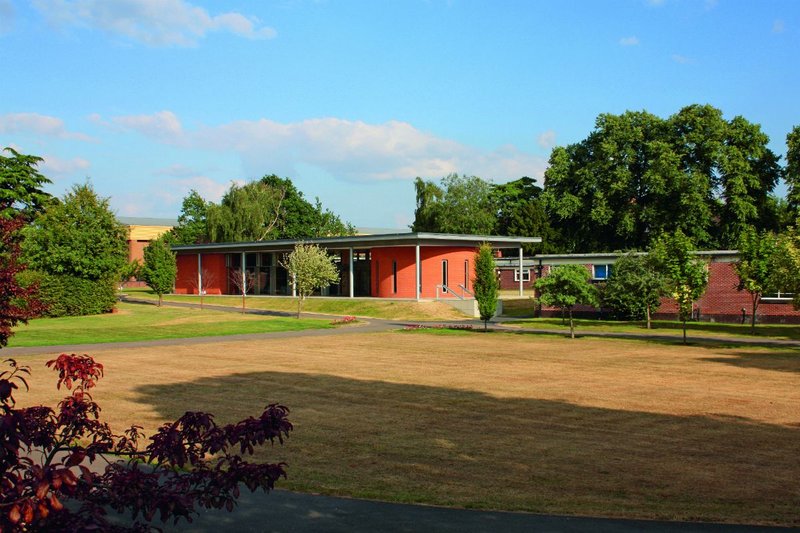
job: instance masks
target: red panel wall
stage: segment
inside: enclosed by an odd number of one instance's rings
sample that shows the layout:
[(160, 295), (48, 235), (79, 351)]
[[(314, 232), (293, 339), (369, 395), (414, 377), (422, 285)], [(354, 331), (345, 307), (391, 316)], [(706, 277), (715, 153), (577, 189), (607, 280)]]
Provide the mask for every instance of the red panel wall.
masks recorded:
[[(416, 298), (415, 278), (416, 274), (416, 256), (414, 247), (372, 248), (371, 269), (373, 284), (373, 297)], [(450, 288), (460, 293), (459, 285), (464, 285), (471, 291), (474, 266), (475, 249), (471, 247), (420, 247), (422, 278), (421, 298), (434, 298), (437, 294), (437, 285), (442, 285), (442, 260), (448, 260), (448, 284)], [(397, 266), (397, 292), (394, 293), (393, 264), (396, 260)], [(444, 294), (439, 290), (439, 297), (453, 297), (450, 293)], [(467, 275), (465, 280), (465, 261), (467, 269)]]
[[(225, 286), (227, 270), (225, 263), (225, 254), (206, 253), (202, 255), (202, 266), (204, 273), (203, 288), (207, 294), (222, 294)], [(178, 272), (175, 285), (175, 294), (197, 294), (197, 275), (198, 259), (197, 254), (177, 254), (177, 260)]]

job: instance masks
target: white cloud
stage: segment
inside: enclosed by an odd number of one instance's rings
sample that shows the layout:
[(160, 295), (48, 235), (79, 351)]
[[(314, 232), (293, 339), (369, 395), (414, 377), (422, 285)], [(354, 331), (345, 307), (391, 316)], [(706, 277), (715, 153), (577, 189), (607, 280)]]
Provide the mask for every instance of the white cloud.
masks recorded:
[(631, 36), (627, 37), (624, 37), (619, 40), (619, 44), (622, 46), (636, 46), (640, 44), (640, 43), (639, 39), (635, 36)]
[(34, 113), (9, 113), (11, 114), (0, 115), (0, 133), (7, 134), (31, 134), (47, 136), (64, 139), (87, 141), (95, 141), (90, 136), (80, 133), (67, 131), (63, 120), (56, 117)]
[(246, 173), (251, 176), (259, 176), (266, 172), (274, 172), (281, 175), (298, 175), (300, 167), (313, 167), (339, 179), (354, 181), (410, 180), (416, 177), (438, 178), (453, 172), (472, 174), (499, 181), (524, 176), (541, 177), (546, 167), (546, 159), (522, 152), (513, 146), (505, 146), (491, 151), (469, 146), (419, 130), (409, 123), (397, 121), (376, 124), (332, 118), (311, 119), (293, 123), (281, 123), (266, 119), (234, 122), (217, 126), (207, 126), (188, 131), (183, 129), (177, 116), (167, 110), (156, 114), (111, 118), (111, 124), (132, 129), (163, 142), (188, 148), (236, 153), (242, 159)]
[(686, 56), (685, 56), (678, 54), (673, 54), (671, 57), (674, 62), (681, 64), (690, 64), (694, 62), (694, 60)]
[(537, 144), (541, 147), (545, 149), (550, 149), (554, 147), (556, 143), (556, 132), (553, 130), (547, 130), (539, 135), (537, 138)]
[(646, 3), (651, 6), (655, 7), (664, 5), (666, 2), (666, 0), (646, 0)]
[(34, 0), (34, 4), (55, 27), (77, 26), (98, 29), (113, 34), (117, 34), (153, 46), (191, 46), (211, 32), (227, 32), (249, 39), (264, 39), (276, 37), (275, 29), (261, 25), (259, 19), (234, 12), (212, 15), (205, 9), (182, 0)]
[(64, 159), (51, 155), (43, 155), (43, 162), (38, 166), (42, 174), (53, 180), (70, 179), (76, 181), (82, 181), (86, 176), (86, 172), (91, 166), (90, 162), (81, 158)]
[[(111, 123), (122, 129), (127, 129), (136, 131), (148, 137), (153, 137), (164, 140), (170, 140), (176, 142), (183, 138), (183, 132), (181, 123), (177, 116), (170, 111), (163, 111), (148, 115), (136, 115), (116, 117), (112, 119)], [(104, 124), (103, 120), (98, 116), (94, 114), (93, 119), (97, 124)]]
[(783, 33), (785, 30), (785, 24), (783, 20), (778, 19), (773, 22), (772, 31), (774, 33)]

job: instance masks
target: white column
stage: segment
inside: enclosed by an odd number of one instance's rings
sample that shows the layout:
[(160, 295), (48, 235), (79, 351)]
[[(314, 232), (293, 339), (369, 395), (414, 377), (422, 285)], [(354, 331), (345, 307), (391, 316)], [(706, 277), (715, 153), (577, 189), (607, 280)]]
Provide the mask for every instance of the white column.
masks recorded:
[(349, 297), (352, 298), (354, 297), (354, 280), (353, 263), (354, 265), (353, 256), (354, 252), (352, 246), (349, 250), (349, 266), (348, 270), (349, 276)]
[(246, 293), (246, 281), (245, 258), (245, 252), (241, 252), (241, 266), (240, 264), (241, 271), (242, 294)]
[(522, 297), (523, 295), (523, 249), (520, 244), (519, 253), (519, 296)]
[(421, 286), (421, 275), (420, 252), (420, 247), (418, 243), (415, 247), (415, 262), (416, 274), (415, 278), (416, 282), (416, 300), (418, 301), (420, 300)]
[(198, 295), (202, 294), (203, 288), (202, 270), (202, 266), (201, 253), (197, 253), (197, 265), (198, 271), (197, 275), (198, 283)]

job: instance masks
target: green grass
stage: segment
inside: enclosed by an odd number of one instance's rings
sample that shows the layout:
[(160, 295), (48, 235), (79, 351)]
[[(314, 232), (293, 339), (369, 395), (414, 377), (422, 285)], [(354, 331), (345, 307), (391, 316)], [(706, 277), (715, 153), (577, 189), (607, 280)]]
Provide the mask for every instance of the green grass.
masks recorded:
[[(755, 334), (751, 336), (750, 325), (703, 322), (687, 322), (687, 335), (694, 336), (723, 337), (741, 338), (745, 337), (782, 340), (800, 340), (800, 327), (796, 325), (781, 325), (769, 324), (756, 326)], [(657, 335), (662, 334), (682, 334), (682, 323), (678, 321), (653, 321), (651, 330), (646, 329), (644, 322), (634, 322), (586, 319), (574, 319), (576, 331), (591, 332), (629, 333)], [(518, 320), (512, 323), (523, 327), (549, 329), (561, 329), (568, 330), (568, 323), (560, 318), (538, 318)]]
[(84, 344), (214, 336), (301, 330), (333, 327), (328, 320), (269, 317), (208, 310), (162, 307), (138, 304), (122, 303), (118, 305), (119, 313), (78, 317), (44, 318), (31, 320), (28, 325), (19, 326), (9, 341), (9, 347), (42, 346), (73, 344)]
[[(409, 320), (448, 320), (466, 318), (461, 313), (443, 303), (437, 302), (398, 301), (373, 298), (337, 298), (321, 297), (306, 299), (303, 306), (303, 312), (337, 315), (350, 315), (386, 319)], [(288, 312), (297, 312), (297, 299), (289, 297), (267, 296), (247, 296), (246, 308)], [(242, 302), (241, 296), (204, 296), (204, 304), (217, 305), (241, 308)], [(199, 303), (199, 295), (164, 295), (164, 302), (178, 302)], [(122, 292), (132, 297), (157, 300), (157, 296), (148, 289), (126, 289)]]

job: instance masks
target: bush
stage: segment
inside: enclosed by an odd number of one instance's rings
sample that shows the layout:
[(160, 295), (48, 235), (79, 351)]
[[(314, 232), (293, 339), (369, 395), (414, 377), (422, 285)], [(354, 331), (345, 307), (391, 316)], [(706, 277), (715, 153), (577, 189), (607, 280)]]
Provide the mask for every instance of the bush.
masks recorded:
[(38, 271), (26, 271), (19, 274), (19, 283), (26, 287), (34, 283), (39, 283), (37, 299), (45, 306), (41, 316), (53, 317), (90, 315), (110, 312), (116, 304), (115, 282), (111, 280), (90, 280), (68, 275), (60, 275), (50, 274)]

